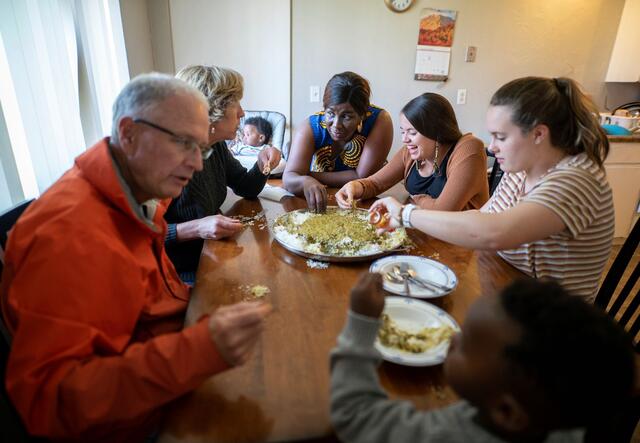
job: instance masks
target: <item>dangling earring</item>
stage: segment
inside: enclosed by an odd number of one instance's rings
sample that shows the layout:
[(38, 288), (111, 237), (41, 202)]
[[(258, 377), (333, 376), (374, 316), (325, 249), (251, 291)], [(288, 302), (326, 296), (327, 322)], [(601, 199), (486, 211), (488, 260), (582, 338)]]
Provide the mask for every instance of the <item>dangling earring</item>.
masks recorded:
[(435, 174), (438, 174), (439, 172), (439, 168), (437, 163), (438, 159), (438, 152), (439, 144), (436, 140), (435, 149), (435, 153), (433, 165), (433, 169)]
[(213, 134), (211, 135), (215, 134), (215, 128), (212, 124), (210, 127), (210, 134)]
[(362, 120), (361, 120), (358, 125), (357, 128), (357, 132), (360, 133), (362, 132), (362, 129), (363, 125)]

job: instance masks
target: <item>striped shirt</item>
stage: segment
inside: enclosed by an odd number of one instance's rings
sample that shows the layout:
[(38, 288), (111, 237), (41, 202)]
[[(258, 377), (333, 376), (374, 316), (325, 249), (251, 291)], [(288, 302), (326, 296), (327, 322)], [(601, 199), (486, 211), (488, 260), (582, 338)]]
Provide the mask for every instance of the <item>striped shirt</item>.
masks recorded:
[(526, 274), (535, 278), (554, 278), (568, 290), (592, 302), (595, 297), (602, 272), (611, 252), (614, 229), (614, 212), (612, 194), (604, 172), (583, 153), (578, 155), (566, 157), (553, 167), (525, 194), (524, 189), (526, 174), (522, 172), (505, 174), (488, 204), (488, 212), (498, 213), (509, 209), (521, 202), (532, 202), (548, 208), (561, 218), (567, 228), (561, 232), (534, 242), (524, 244), (517, 248), (498, 252), (501, 257)]

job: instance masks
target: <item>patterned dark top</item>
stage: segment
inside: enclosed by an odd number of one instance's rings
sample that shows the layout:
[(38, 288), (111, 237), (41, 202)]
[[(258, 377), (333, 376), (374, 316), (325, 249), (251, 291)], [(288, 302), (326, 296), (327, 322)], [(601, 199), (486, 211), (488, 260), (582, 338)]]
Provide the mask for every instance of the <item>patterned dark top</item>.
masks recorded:
[(165, 219), (168, 224), (168, 231), (165, 243), (167, 252), (184, 282), (193, 283), (198, 264), (203, 241), (197, 240), (176, 243), (176, 224), (213, 215), (218, 214), (227, 194), (227, 185), (238, 195), (247, 198), (255, 198), (263, 188), (267, 179), (256, 164), (248, 171), (233, 156), (224, 142), (215, 143), (212, 155), (204, 161), (203, 170), (195, 174), (180, 196), (172, 201), (165, 215)]
[(347, 143), (342, 153), (336, 159), (331, 159), (331, 146), (333, 142), (325, 123), (324, 118), (324, 111), (314, 114), (309, 117), (310, 126), (313, 132), (314, 140), (314, 147), (315, 151), (311, 163), (311, 172), (327, 172), (351, 170), (356, 169), (359, 163), (365, 142), (373, 127), (378, 116), (383, 109), (375, 106), (371, 105), (368, 110), (362, 125), (361, 131), (356, 131), (353, 138)]

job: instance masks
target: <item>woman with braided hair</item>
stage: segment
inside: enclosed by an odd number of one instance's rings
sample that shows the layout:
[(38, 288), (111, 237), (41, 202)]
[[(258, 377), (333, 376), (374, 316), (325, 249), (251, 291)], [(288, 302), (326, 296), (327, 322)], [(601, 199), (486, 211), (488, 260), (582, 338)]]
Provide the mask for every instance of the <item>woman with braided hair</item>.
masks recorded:
[(306, 198), (309, 208), (321, 212), (325, 210), (327, 201), (326, 186), (339, 187), (352, 180), (367, 177), (380, 169), (385, 162), (390, 149), (393, 136), (392, 122), (388, 112), (369, 103), (371, 93), (368, 81), (356, 73), (347, 71), (333, 76), (327, 84), (323, 97), (323, 111), (312, 115), (300, 125), (293, 138), (290, 154), (283, 177), (285, 187), (292, 193)]

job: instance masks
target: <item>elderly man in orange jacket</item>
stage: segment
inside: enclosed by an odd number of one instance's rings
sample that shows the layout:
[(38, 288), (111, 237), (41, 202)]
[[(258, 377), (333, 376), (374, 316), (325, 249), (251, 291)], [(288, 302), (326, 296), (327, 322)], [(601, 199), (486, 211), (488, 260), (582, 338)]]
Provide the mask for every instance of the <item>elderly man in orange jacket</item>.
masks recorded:
[(162, 218), (169, 198), (178, 197), (194, 173), (202, 169), (202, 159), (208, 155), (208, 104), (200, 92), (178, 79), (159, 74), (139, 75), (122, 90), (114, 105), (112, 138), (105, 138), (77, 158), (73, 167), (27, 209), (12, 231), (7, 245), (1, 292), (2, 312), (13, 337), (6, 378), (6, 389), (31, 434), (69, 441), (143, 441), (157, 426), (163, 405), (195, 388), (213, 374), (244, 362), (258, 339), (270, 306), (258, 303), (244, 303), (220, 308), (191, 327), (181, 327), (189, 298), (189, 288), (181, 283), (163, 248), (166, 225)]

